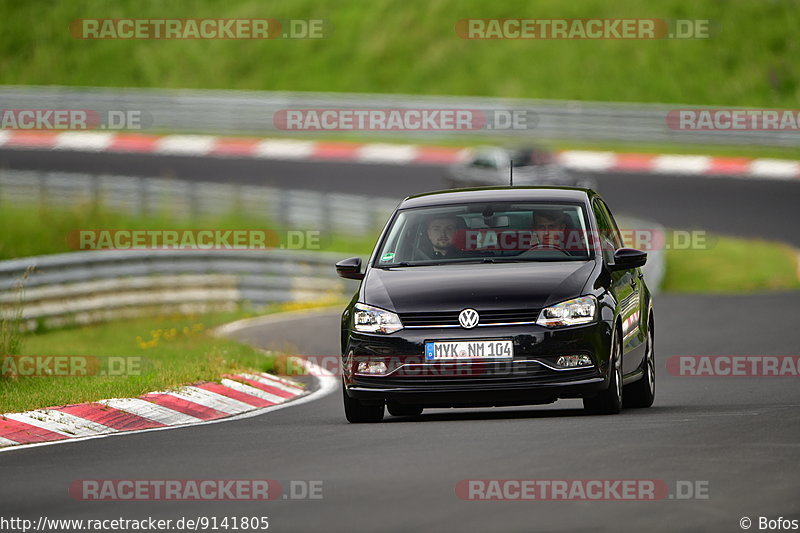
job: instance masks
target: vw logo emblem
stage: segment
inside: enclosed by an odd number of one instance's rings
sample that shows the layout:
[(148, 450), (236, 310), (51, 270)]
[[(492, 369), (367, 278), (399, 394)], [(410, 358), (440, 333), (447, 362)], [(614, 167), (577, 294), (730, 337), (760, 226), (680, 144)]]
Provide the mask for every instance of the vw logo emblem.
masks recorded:
[(479, 315), (477, 311), (473, 309), (468, 308), (461, 311), (458, 318), (461, 326), (466, 329), (471, 329), (477, 326), (479, 321)]

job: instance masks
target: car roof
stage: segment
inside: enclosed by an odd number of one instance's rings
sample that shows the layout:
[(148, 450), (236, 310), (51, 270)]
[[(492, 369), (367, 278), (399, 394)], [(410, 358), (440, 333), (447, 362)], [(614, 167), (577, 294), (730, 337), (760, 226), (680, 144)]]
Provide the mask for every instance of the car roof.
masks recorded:
[(484, 187), (446, 190), (423, 193), (407, 197), (399, 206), (400, 209), (471, 202), (537, 201), (554, 202), (586, 202), (589, 198), (600, 195), (590, 189), (566, 187), (527, 186), (517, 187)]

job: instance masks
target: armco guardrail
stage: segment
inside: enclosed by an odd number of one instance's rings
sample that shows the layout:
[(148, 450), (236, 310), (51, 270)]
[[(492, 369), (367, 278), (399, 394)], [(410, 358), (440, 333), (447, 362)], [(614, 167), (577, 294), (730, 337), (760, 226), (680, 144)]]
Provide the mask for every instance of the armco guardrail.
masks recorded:
[[(380, 131), (380, 135), (394, 134), (432, 137), (457, 133), (485, 136), (511, 136), (533, 139), (581, 139), (608, 141), (704, 143), (742, 145), (798, 146), (797, 131), (682, 131), (670, 129), (666, 121), (667, 114), (679, 108), (714, 109), (708, 106), (517, 99), (498, 98), (298, 92), (259, 92), (42, 86), (1, 86), (0, 91), (0, 109), (88, 109), (103, 113), (109, 110), (140, 111), (145, 128), (160, 131), (265, 134), (278, 130), (273, 120), (275, 113), (282, 110), (304, 108), (388, 109), (467, 109), (489, 111), (525, 111), (532, 127), (517, 130), (481, 129), (458, 132), (415, 131), (411, 132)], [(303, 131), (291, 131), (292, 135), (302, 135)]]
[[(239, 251), (225, 250), (131, 250), (125, 251), (93, 251), (30, 257), (0, 262), (0, 317), (13, 318), (19, 311), (25, 328), (56, 327), (159, 313), (192, 313), (231, 309), (244, 302), (257, 306), (281, 302), (337, 300), (351, 295), (356, 286), (355, 282), (342, 280), (335, 275), (334, 263), (349, 254), (279, 250)], [(650, 288), (656, 292), (664, 272), (663, 252), (652, 251), (644, 271)], [(625, 227), (643, 227), (644, 222), (627, 220)], [(15, 290), (24, 279), (24, 291)], [(648, 229), (662, 230), (649, 225)]]
[(117, 211), (140, 215), (155, 214), (180, 219), (196, 217), (202, 215), (222, 215), (236, 213), (267, 222), (284, 229), (323, 229), (326, 234), (338, 233), (363, 235), (378, 232), (397, 205), (398, 200), (357, 195), (220, 183), (175, 180), (127, 176), (97, 175), (77, 173), (9, 170), (0, 169), (0, 206), (4, 203), (11, 205), (38, 203), (69, 206), (82, 205), (98, 205)]
[(280, 250), (248, 251), (214, 250), (150, 250), (146, 251), (93, 251), (30, 257), (0, 262), (0, 315), (11, 318), (19, 308), (20, 293), (15, 289), (27, 273), (23, 292), (22, 319), (27, 329), (89, 323), (152, 313), (186, 313), (230, 309), (243, 302), (255, 305), (283, 302), (336, 300), (351, 295), (357, 284), (337, 278), (333, 264), (348, 254)]
[[(648, 255), (647, 263), (642, 269), (647, 285), (653, 294), (659, 292), (661, 284), (666, 273), (666, 261), (664, 249), (660, 247), (656, 247), (646, 250)], [(652, 238), (659, 236), (666, 237), (666, 229), (661, 225), (654, 222), (622, 215), (616, 218), (616, 221), (623, 233), (634, 231), (644, 231)], [(632, 242), (626, 244), (630, 246), (634, 246), (638, 243)]]
[[(351, 294), (356, 284), (337, 278), (332, 265), (347, 254), (272, 249), (262, 250), (105, 250), (32, 257), (0, 262), (0, 315), (13, 317), (19, 295), (13, 289), (30, 268), (24, 291), (23, 319), (28, 328), (59, 326), (70, 323), (87, 323), (154, 312), (201, 312), (214, 309), (229, 309), (244, 301), (259, 305), (277, 302), (342, 298)], [(134, 177), (16, 171), (0, 171), (0, 205), (37, 202), (72, 205), (95, 202), (116, 209), (138, 213), (167, 211), (173, 216), (236, 212), (260, 216), (285, 228), (324, 228), (325, 232), (364, 233), (380, 230), (397, 202), (391, 199), (267, 188)], [(657, 289), (665, 269), (662, 251), (651, 251), (645, 274), (652, 289)], [(636, 220), (620, 220), (623, 227), (664, 231), (660, 226)]]

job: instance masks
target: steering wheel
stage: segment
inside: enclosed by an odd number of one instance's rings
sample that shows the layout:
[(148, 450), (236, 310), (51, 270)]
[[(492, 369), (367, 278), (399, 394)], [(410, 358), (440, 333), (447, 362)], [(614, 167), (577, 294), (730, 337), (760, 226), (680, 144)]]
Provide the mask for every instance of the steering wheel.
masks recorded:
[(561, 247), (553, 244), (548, 244), (536, 243), (528, 250), (522, 253), (524, 254), (532, 250), (552, 250), (562, 252), (564, 255), (571, 256), (571, 255), (568, 251)]

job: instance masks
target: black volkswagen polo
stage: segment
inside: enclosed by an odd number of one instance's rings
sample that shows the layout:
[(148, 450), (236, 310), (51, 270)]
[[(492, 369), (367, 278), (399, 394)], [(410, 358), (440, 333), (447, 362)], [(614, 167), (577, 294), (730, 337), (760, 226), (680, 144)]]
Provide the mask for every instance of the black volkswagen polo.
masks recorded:
[(346, 417), (351, 422), (376, 422), (382, 420), (385, 408), (394, 416), (417, 416), (427, 407), (466, 407), (544, 404), (563, 398), (581, 398), (588, 412), (614, 414), (624, 407), (650, 407), (655, 394), (654, 321), (651, 296), (640, 269), (648, 259), (645, 252), (624, 247), (614, 218), (599, 194), (589, 189), (537, 187), (494, 187), (425, 193), (405, 199), (390, 218), (363, 273), (360, 258), (347, 259), (335, 265), (340, 277), (361, 280), (359, 289), (342, 315), (343, 398)]

